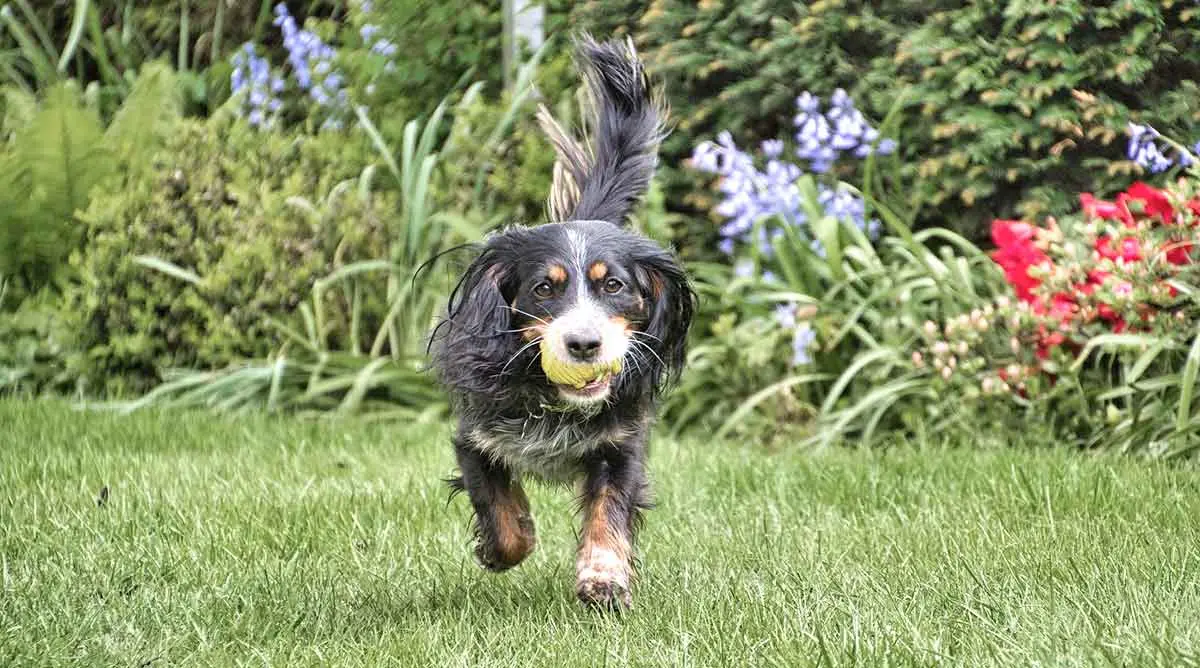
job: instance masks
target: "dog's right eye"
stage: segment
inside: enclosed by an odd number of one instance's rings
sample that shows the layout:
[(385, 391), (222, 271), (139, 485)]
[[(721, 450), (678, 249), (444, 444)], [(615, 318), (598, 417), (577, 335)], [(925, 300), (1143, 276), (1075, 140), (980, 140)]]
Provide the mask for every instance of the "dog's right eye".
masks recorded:
[(533, 294), (540, 299), (545, 299), (551, 297), (553, 294), (553, 287), (547, 282), (542, 281), (533, 288)]

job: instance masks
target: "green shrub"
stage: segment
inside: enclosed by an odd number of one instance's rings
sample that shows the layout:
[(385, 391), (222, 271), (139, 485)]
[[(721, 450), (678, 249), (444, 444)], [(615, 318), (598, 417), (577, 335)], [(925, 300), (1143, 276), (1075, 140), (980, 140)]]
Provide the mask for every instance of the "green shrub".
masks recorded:
[[(1200, 117), (1200, 7), (1171, 0), (1133, 0), (1109, 3), (1008, 1), (1003, 3), (821, 1), (802, 4), (778, 0), (684, 2), (680, 0), (656, 0), (642, 4), (635, 35), (653, 73), (666, 81), (677, 126), (663, 153), (672, 201), (685, 203), (692, 211), (707, 211), (711, 204), (700, 177), (680, 169), (695, 143), (728, 128), (742, 145), (778, 136), (795, 113), (794, 97), (806, 89), (823, 98), (839, 87), (845, 88), (870, 117), (882, 118), (906, 88), (908, 104), (899, 137), (905, 163), (899, 177), (908, 184), (914, 201), (924, 205), (918, 225), (944, 225), (979, 240), (993, 216), (1064, 212), (1073, 204), (1063, 193), (1084, 190), (1107, 193), (1124, 186), (1134, 166), (1124, 160), (1123, 129), (1130, 119), (1151, 123), (1164, 132), (1192, 131)], [(700, 224), (688, 235), (701, 250), (712, 247), (713, 228)], [(624, 23), (595, 2), (590, 15)]]
[[(120, 187), (96, 198), (84, 214), (85, 238), (83, 249), (70, 257), (79, 279), (67, 292), (64, 311), (70, 315), (78, 352), (70, 364), (73, 372), (99, 386), (109, 381), (109, 390), (144, 389), (157, 379), (158, 370), (174, 367), (219, 367), (243, 357), (263, 356), (280, 345), (282, 336), (271, 320), (288, 321), (318, 278), (349, 262), (386, 256), (385, 228), (396, 207), (394, 198), (385, 194), (360, 196), (357, 180), (371, 159), (366, 138), (336, 134), (290, 136), (257, 132), (243, 123), (221, 117), (208, 122), (184, 121), (159, 156)], [(156, 257), (195, 273), (202, 281), (192, 285), (134, 262), (141, 255)], [(312, 215), (306, 200), (329, 194), (323, 215)], [(348, 331), (329, 331), (327, 337), (346, 339)]]
[(105, 128), (94, 108), (89, 107), (72, 81), (49, 87), (40, 98), (11, 89), (7, 90), (3, 130), (5, 140), (0, 146), (0, 277), (8, 277), (10, 287), (17, 295), (34, 293), (57, 278), (66, 255), (78, 245), (81, 236), (74, 214), (87, 207), (94, 188), (105, 187), (154, 152), (179, 115), (174, 75), (165, 67), (151, 64), (135, 80), (132, 92)]

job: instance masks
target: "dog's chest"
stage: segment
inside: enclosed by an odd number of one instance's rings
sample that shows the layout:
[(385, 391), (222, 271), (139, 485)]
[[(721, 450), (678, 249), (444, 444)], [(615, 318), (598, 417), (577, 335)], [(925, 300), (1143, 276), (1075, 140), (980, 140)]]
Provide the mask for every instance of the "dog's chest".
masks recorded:
[(520, 473), (530, 474), (552, 480), (566, 480), (580, 472), (583, 461), (590, 452), (628, 437), (629, 431), (620, 427), (604, 427), (578, 423), (548, 415), (549, 416), (499, 420), (484, 427), (477, 427), (472, 432), (472, 441), (479, 450), (491, 457), (499, 460)]

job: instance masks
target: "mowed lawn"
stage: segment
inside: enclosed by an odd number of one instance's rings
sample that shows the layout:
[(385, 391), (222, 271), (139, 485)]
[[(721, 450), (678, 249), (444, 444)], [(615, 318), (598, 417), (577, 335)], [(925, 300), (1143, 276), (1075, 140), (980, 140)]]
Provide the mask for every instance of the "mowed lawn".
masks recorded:
[(482, 572), (471, 560), (467, 501), (449, 498), (441, 479), (452, 471), (448, 424), (411, 426), (163, 413), (123, 416), (75, 411), (63, 402), (0, 402), (0, 666), (332, 665), (457, 666), (1178, 665), (1197, 661), (1200, 644), (1200, 488), (1196, 468), (1085, 455), (1046, 447), (898, 447), (886, 450), (768, 453), (753, 444), (656, 440), (652, 460), (659, 507), (649, 515), (641, 541), (642, 562), (633, 612), (620, 617), (584, 611), (573, 599), (574, 508), (570, 489), (535, 486), (532, 491), (541, 544), (529, 561), (503, 576)]

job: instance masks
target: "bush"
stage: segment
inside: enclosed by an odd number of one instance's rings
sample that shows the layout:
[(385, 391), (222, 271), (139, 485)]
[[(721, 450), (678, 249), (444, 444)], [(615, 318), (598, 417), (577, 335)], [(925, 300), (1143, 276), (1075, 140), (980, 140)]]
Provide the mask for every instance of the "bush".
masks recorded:
[[(840, 86), (848, 90), (870, 116), (882, 118), (906, 89), (908, 105), (899, 135), (904, 161), (899, 177), (910, 186), (914, 203), (926, 205), (918, 220), (920, 226), (943, 225), (982, 241), (990, 218), (1012, 214), (1065, 213), (1073, 203), (1063, 192), (1111, 192), (1125, 185), (1134, 166), (1124, 160), (1119, 139), (1129, 120), (1153, 121), (1165, 132), (1190, 130), (1200, 118), (1194, 102), (1200, 93), (1200, 9), (1189, 3), (1135, 0), (1110, 3), (1060, 2), (951, 3), (867, 2), (839, 0), (805, 3), (759, 0), (753, 2), (656, 0), (642, 6), (636, 35), (653, 73), (666, 79), (677, 127), (664, 149), (665, 164), (679, 168), (696, 138), (731, 130), (740, 144), (778, 136), (795, 113), (794, 98), (805, 90), (824, 97)], [(684, 201), (694, 211), (709, 211), (712, 203), (695, 173), (668, 171), (672, 201)], [(689, 236), (706, 251), (716, 239), (711, 227), (700, 225)]]
[[(372, 156), (366, 138), (331, 133), (314, 136), (287, 136), (256, 131), (241, 122), (219, 117), (207, 122), (184, 121), (159, 156), (120, 187), (96, 198), (83, 216), (86, 242), (70, 259), (79, 279), (67, 291), (64, 311), (70, 315), (77, 354), (71, 361), (72, 371), (97, 386), (111, 380), (109, 390), (144, 390), (157, 379), (160, 369), (175, 367), (220, 367), (242, 357), (262, 356), (280, 345), (282, 336), (271, 320), (288, 321), (318, 278), (349, 262), (386, 256), (385, 227), (395, 208), (394, 197), (370, 193), (368, 182), (356, 183)], [(134, 261), (140, 255), (156, 257), (193, 272), (200, 280), (196, 285), (150, 270)], [(312, 215), (309, 198), (329, 197), (324, 215)], [(348, 331), (330, 331), (326, 336), (345, 339)]]
[(133, 90), (106, 128), (71, 81), (48, 88), (40, 98), (10, 90), (6, 98), (3, 132), (5, 141), (0, 146), (0, 278), (6, 277), (19, 302), (21, 294), (33, 293), (57, 279), (67, 253), (80, 242), (74, 213), (86, 207), (95, 187), (106, 187), (132, 166), (153, 154), (178, 116), (178, 101), (175, 92), (175, 78), (168, 68), (152, 65), (145, 68), (134, 83)]
[(1168, 454), (1189, 453), (1200, 440), (1200, 420), (1194, 386), (1200, 364), (1196, 287), (1199, 283), (1193, 232), (1200, 224), (1200, 180), (1181, 180), (1162, 190), (1137, 182), (1111, 203), (1083, 193), (1080, 213), (1038, 225), (1013, 220), (994, 220), (995, 261), (1003, 269), (1012, 291), (955, 318), (925, 325), (922, 343), (912, 357), (915, 367), (925, 372), (935, 389), (998, 411), (1005, 409), (1055, 426), (1060, 440), (1084, 446)]

